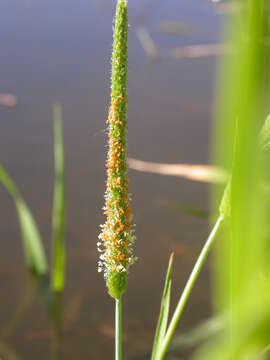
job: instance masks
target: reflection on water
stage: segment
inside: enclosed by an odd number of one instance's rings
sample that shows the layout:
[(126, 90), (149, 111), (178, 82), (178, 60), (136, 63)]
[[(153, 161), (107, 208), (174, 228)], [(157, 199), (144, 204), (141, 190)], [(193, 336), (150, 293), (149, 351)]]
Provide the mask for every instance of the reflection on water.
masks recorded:
[[(97, 257), (96, 244), (99, 225), (102, 221), (102, 211), (105, 176), (105, 121), (108, 109), (113, 5), (112, 0), (46, 0), (3, 0), (0, 6), (0, 36), (1, 94), (11, 94), (16, 97), (16, 107), (0, 106), (1, 120), (0, 160), (19, 186), (41, 229), (47, 252), (49, 248), (53, 181), (52, 104), (59, 101), (63, 106), (64, 128), (67, 168), (68, 222), (67, 227), (67, 286), (62, 298), (52, 297), (45, 280), (41, 282), (25, 276), (19, 229), (12, 202), (4, 190), (0, 189), (1, 248), (0, 353), (4, 359), (112, 359), (114, 314), (112, 301), (106, 294), (103, 281), (96, 270)], [(182, 163), (207, 164), (211, 113), (214, 99), (213, 88), (215, 58), (173, 60), (170, 55), (173, 48), (202, 44), (218, 43), (219, 24), (223, 20), (209, 0), (170, 0), (130, 0), (129, 75), (129, 156), (156, 163)], [(149, 359), (167, 262), (171, 251), (176, 250), (173, 283), (172, 304), (177, 299), (208, 231), (207, 219), (176, 210), (175, 204), (183, 204), (190, 209), (207, 209), (208, 189), (206, 184), (191, 183), (183, 179), (129, 171), (137, 236), (136, 252), (139, 260), (132, 270), (124, 305), (124, 340), (125, 358), (135, 360)], [(182, 329), (188, 329), (209, 314), (209, 279), (205, 270), (182, 319)], [(148, 34), (159, 54), (155, 62), (150, 61), (138, 38), (138, 28), (145, 29), (142, 38)], [(168, 31), (160, 31), (164, 24), (171, 24)], [(181, 352), (177, 351), (171, 357), (181, 359)], [(183, 32), (179, 31), (175, 24), (183, 24)]]

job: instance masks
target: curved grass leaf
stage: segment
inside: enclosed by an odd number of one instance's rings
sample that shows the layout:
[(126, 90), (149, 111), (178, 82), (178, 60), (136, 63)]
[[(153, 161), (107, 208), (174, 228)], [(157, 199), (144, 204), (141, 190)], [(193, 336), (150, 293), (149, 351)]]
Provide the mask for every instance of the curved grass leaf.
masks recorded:
[(172, 279), (171, 280), (172, 274), (173, 254), (171, 254), (168, 267), (165, 284), (162, 297), (160, 310), (158, 323), (157, 324), (152, 353), (151, 360), (158, 360), (160, 357), (160, 352), (163, 340), (166, 332), (169, 312), (170, 300), (171, 287)]
[(52, 246), (53, 250), (52, 265), (52, 279), (51, 277), (52, 285), (52, 289), (55, 291), (61, 291), (64, 289), (65, 275), (65, 263), (66, 259), (64, 238), (65, 222), (65, 180), (64, 157), (63, 137), (62, 130), (62, 123), (61, 108), (59, 105), (55, 105), (54, 110), (54, 118), (55, 154), (55, 179), (54, 196), (53, 219), (53, 241)]
[(19, 191), (14, 183), (3, 167), (4, 166), (0, 165), (0, 181), (7, 190), (13, 199), (15, 203), (20, 225), (26, 261), (28, 267), (37, 274), (42, 275), (47, 273), (47, 262), (39, 231), (35, 221), (32, 215), (30, 210), (25, 202), (21, 196)]

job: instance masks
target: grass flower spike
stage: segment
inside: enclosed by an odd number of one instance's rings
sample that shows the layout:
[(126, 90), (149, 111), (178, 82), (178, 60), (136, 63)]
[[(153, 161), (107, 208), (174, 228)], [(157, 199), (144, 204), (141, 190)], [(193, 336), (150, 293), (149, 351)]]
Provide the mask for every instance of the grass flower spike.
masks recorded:
[(128, 53), (127, 49), (128, 33), (128, 23), (127, 4), (126, 0), (118, 0), (116, 12), (112, 61), (112, 75), (111, 102), (108, 119), (109, 131), (109, 148), (107, 162), (107, 183), (105, 195), (105, 201), (104, 212), (106, 216), (106, 221), (99, 236), (98, 249), (101, 254), (99, 262), (99, 272), (104, 271), (104, 275), (106, 280), (109, 293), (114, 299), (120, 299), (126, 288), (128, 267), (134, 262), (133, 249), (133, 243), (135, 239), (134, 232), (131, 223), (131, 219), (130, 200), (128, 192), (128, 186), (126, 156), (127, 110), (127, 75)]

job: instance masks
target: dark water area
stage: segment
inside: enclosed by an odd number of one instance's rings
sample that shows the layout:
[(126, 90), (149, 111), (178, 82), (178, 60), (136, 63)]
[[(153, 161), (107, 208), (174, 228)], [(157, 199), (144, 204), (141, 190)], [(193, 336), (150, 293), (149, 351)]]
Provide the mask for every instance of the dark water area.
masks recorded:
[[(96, 244), (100, 225), (103, 221), (102, 209), (105, 184), (105, 147), (106, 141), (105, 124), (109, 102), (110, 58), (112, 38), (112, 21), (115, 1), (107, 0), (1, 0), (0, 5), (0, 93), (14, 94), (17, 98), (17, 106), (8, 108), (0, 105), (0, 160), (16, 182), (35, 216), (48, 254), (50, 249), (53, 188), (53, 126), (52, 107), (55, 102), (61, 103), (63, 110), (64, 134), (67, 177), (67, 263), (66, 286), (62, 299), (63, 325), (60, 359), (113, 359), (114, 303), (107, 295), (102, 276), (97, 273), (97, 257)], [(210, 1), (205, 0), (130, 0), (129, 73), (129, 111), (128, 156), (147, 161), (169, 163), (209, 163), (211, 126), (213, 121), (212, 110), (215, 97), (216, 58), (176, 59), (172, 56), (172, 49), (179, 46), (218, 42), (222, 18)], [(209, 219), (195, 218), (178, 210), (183, 206), (209, 210), (209, 186), (179, 178), (141, 173), (130, 170), (129, 176), (137, 238), (136, 251), (139, 260), (131, 270), (127, 293), (124, 299), (124, 358), (132, 360), (149, 359), (168, 259), (171, 252), (175, 252), (173, 279), (172, 308), (174, 307), (209, 230)], [(0, 280), (0, 352), (3, 359), (55, 359), (55, 332), (40, 297), (36, 296), (25, 270), (20, 232), (14, 205), (2, 186), (0, 192), (0, 227), (1, 249)], [(209, 265), (203, 272), (184, 313), (179, 331), (185, 331), (211, 315)], [(143, 28), (149, 32), (158, 50), (158, 57), (155, 62), (145, 53), (138, 38), (138, 28)], [(181, 34), (164, 33), (160, 29), (160, 24), (165, 21), (183, 22), (191, 30)], [(181, 350), (176, 357), (181, 359)]]

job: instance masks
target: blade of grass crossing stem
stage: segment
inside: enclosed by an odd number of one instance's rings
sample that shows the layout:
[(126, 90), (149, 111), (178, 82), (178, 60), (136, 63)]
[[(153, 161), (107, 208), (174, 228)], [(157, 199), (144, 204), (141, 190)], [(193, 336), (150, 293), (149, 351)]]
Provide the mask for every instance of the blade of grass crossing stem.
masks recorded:
[(171, 254), (168, 266), (166, 278), (163, 293), (160, 310), (158, 323), (157, 324), (152, 353), (151, 360), (156, 360), (160, 359), (160, 356), (162, 344), (164, 339), (167, 327), (168, 318), (170, 302), (171, 287), (172, 279), (171, 280), (172, 274), (173, 254)]
[(14, 183), (3, 167), (4, 166), (0, 165), (0, 181), (14, 200), (19, 220), (23, 242), (24, 249), (26, 262), (27, 266), (33, 271), (40, 275), (46, 274), (48, 270), (46, 257), (38, 228), (34, 219), (28, 207), (22, 198), (19, 191)]
[(221, 227), (223, 220), (222, 214), (220, 215), (204, 246), (197, 260), (180, 298), (172, 318), (169, 325), (161, 347), (160, 352), (158, 359), (163, 359), (166, 353), (171, 340), (181, 316), (185, 306), (189, 298), (190, 294), (197, 279), (206, 260), (210, 250)]
[(65, 223), (65, 180), (64, 157), (64, 152), (62, 128), (62, 121), (61, 108), (59, 105), (55, 105), (54, 110), (54, 121), (55, 151), (55, 180), (54, 195), (53, 220), (53, 242), (52, 247), (53, 251), (52, 258), (52, 289), (55, 291), (63, 291), (65, 280), (65, 264), (66, 258), (64, 237)]

